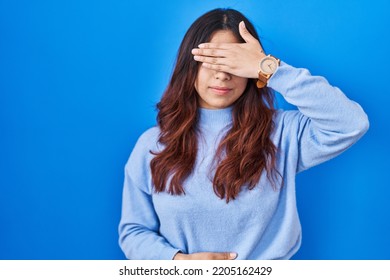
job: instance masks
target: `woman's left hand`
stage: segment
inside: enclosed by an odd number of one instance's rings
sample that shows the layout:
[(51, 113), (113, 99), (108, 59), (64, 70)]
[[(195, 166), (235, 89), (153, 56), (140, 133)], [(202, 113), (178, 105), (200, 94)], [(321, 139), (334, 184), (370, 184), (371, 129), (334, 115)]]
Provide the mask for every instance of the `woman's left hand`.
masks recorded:
[(264, 52), (258, 40), (253, 37), (246, 28), (243, 20), (239, 25), (239, 31), (241, 36), (245, 41), (245, 43), (202, 43), (198, 47), (191, 50), (195, 60), (203, 63), (202, 66), (211, 69), (232, 74), (238, 76), (248, 78), (257, 78), (260, 59), (265, 56)]

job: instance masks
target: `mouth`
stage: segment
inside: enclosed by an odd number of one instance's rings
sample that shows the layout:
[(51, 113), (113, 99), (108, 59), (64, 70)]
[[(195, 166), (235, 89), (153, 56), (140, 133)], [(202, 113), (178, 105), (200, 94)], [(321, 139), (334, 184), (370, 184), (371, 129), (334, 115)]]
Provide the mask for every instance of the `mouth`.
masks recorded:
[(212, 87), (209, 87), (213, 93), (217, 94), (218, 95), (224, 95), (229, 93), (232, 89), (227, 87), (214, 86), (210, 86)]

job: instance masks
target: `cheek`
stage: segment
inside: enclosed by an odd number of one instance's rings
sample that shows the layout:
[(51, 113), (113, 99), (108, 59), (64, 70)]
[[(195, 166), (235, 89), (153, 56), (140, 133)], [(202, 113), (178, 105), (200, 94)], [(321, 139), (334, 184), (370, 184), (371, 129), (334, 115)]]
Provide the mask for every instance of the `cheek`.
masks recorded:
[(244, 92), (248, 82), (248, 79), (241, 79), (236, 82), (237, 88), (241, 94)]
[(198, 79), (196, 78), (194, 85), (195, 90), (198, 92)]
[(199, 67), (199, 68), (195, 82), (195, 88), (199, 93), (199, 90), (205, 89), (203, 88), (208, 86), (207, 85), (210, 75), (210, 71), (208, 71), (208, 69), (201, 67)]
[(202, 83), (202, 74), (200, 70), (201, 69), (199, 69), (196, 77), (194, 86), (197, 91), (199, 92), (199, 87), (201, 87)]

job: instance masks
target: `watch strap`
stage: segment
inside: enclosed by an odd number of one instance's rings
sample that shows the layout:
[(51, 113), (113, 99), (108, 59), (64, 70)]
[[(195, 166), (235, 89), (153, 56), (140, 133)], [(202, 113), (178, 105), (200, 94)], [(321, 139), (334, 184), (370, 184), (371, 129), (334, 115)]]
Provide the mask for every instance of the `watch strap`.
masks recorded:
[[(261, 69), (259, 69), (258, 74), (258, 80), (256, 84), (258, 88), (262, 88), (266, 86), (269, 80), (273, 74), (266, 74), (262, 72), (261, 73)], [(277, 62), (278, 66), (280, 66), (280, 59), (277, 58), (271, 55), (266, 55), (269, 57), (270, 57), (274, 58)]]

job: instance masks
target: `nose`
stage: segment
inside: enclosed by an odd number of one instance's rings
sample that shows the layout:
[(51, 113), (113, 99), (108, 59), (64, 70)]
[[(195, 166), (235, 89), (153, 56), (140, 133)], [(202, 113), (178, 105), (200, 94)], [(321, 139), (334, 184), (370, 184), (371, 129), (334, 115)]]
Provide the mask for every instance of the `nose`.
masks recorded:
[(228, 80), (227, 81), (231, 79), (231, 74), (225, 72), (219, 71), (215, 71), (215, 76), (214, 74), (215, 79), (223, 81), (224, 81)]

